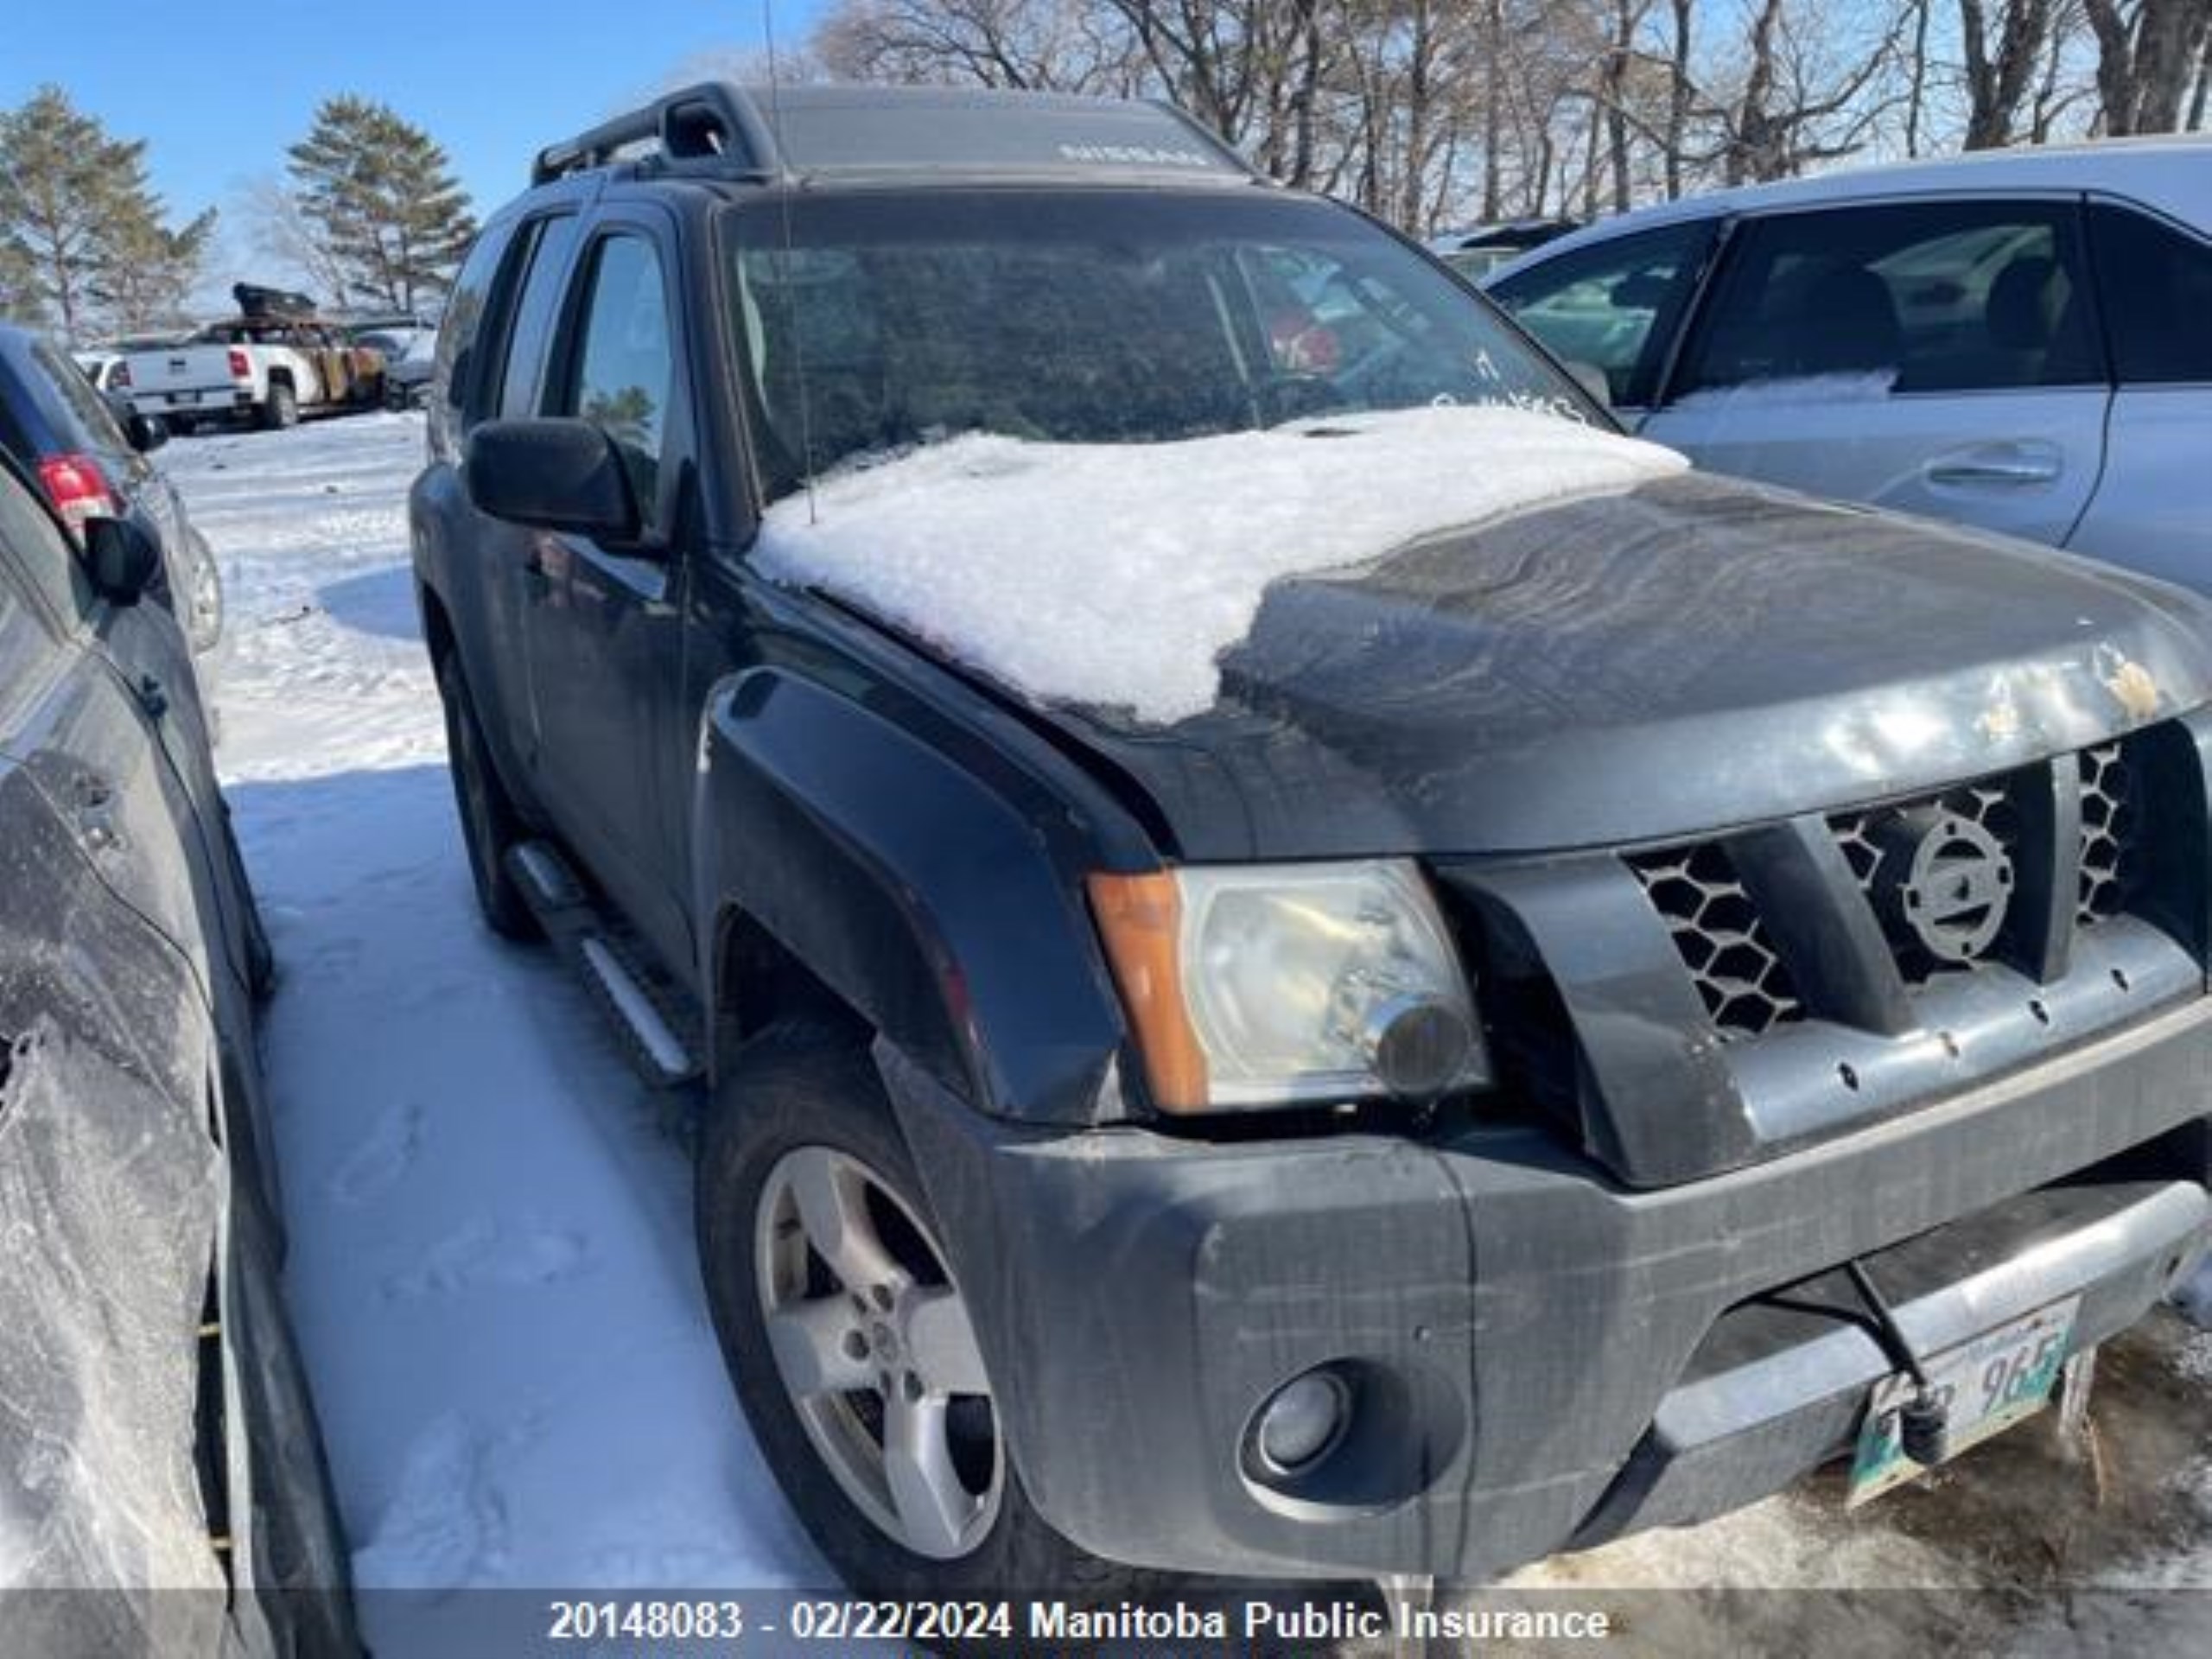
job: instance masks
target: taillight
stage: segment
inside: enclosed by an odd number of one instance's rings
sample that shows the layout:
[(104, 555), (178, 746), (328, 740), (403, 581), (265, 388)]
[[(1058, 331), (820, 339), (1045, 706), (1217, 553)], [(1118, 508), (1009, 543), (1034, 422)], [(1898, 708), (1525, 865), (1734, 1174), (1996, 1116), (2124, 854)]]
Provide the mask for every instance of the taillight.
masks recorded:
[(232, 347), (228, 353), (229, 372), (234, 379), (251, 379), (251, 371), (248, 355), (242, 348)]
[(118, 505), (98, 464), (87, 455), (67, 454), (41, 459), (37, 469), (49, 501), (70, 530), (81, 541), (83, 522), (93, 517), (116, 517)]

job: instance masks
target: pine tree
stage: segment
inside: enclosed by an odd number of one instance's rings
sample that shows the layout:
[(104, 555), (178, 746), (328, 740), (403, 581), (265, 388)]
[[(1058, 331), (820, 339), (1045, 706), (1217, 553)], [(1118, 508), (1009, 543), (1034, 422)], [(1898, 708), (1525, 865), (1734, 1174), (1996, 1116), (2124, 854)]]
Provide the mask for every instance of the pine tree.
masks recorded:
[(153, 214), (129, 217), (111, 227), (92, 277), (92, 290), (108, 325), (117, 333), (134, 334), (175, 325), (185, 319), (188, 296), (200, 276), (217, 218), (211, 207), (179, 229), (168, 229)]
[(410, 312), (423, 300), (448, 290), (476, 227), (445, 152), (424, 132), (379, 102), (346, 94), (324, 101), (307, 138), (290, 148), (289, 166), (301, 207), (333, 268), (344, 273), (344, 290), (333, 296), (340, 305), (365, 302)]
[(68, 339), (79, 341), (101, 326), (131, 328), (172, 320), (199, 272), (213, 226), (212, 210), (175, 232), (167, 228), (162, 203), (148, 181), (144, 142), (116, 139), (97, 119), (76, 109), (60, 88), (48, 85), (16, 110), (0, 112), (0, 306), (18, 315), (52, 319)]
[(0, 321), (9, 321), (30, 327), (45, 322), (45, 307), (36, 285), (35, 270), (29, 257), (10, 243), (0, 240)]

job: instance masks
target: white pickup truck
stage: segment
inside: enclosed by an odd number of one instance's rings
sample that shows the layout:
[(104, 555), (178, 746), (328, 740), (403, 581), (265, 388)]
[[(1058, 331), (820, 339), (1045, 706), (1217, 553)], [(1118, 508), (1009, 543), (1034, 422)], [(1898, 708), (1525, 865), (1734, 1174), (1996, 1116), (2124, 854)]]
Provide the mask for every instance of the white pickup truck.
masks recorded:
[(384, 363), (378, 352), (353, 345), (339, 327), (321, 321), (303, 297), (240, 283), (232, 290), (240, 305), (241, 316), (209, 325), (183, 343), (127, 353), (110, 379), (111, 389), (128, 397), (136, 411), (188, 430), (203, 423), (245, 421), (269, 429), (290, 427), (305, 414), (378, 407), (383, 399)]

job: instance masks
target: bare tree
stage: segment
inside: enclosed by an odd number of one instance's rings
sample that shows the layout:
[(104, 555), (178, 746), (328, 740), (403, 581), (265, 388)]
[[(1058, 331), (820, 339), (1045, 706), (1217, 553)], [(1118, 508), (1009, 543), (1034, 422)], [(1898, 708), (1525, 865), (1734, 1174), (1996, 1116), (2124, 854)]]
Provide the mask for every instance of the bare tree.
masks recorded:
[(2208, 111), (2208, 102), (2212, 102), (2212, 34), (2208, 34), (2196, 73), (2195, 90), (2191, 97), (2187, 130), (2192, 131), (2202, 130), (2205, 126)]
[(1989, 0), (1958, 0), (1969, 109), (1964, 143), (1968, 149), (2002, 147), (2012, 139), (2049, 40), (2053, 17), (2053, 0), (1999, 0), (1993, 25)]
[(851, 79), (975, 84), (991, 88), (1126, 93), (1135, 89), (1131, 41), (1103, 7), (1088, 0), (843, 0), (817, 29), (810, 52), (831, 75)]
[[(1615, 210), (1713, 185), (1783, 177), (1863, 153), (1926, 154), (2080, 131), (2103, 76), (2133, 86), (2148, 65), (2164, 92), (2136, 92), (2105, 124), (2131, 130), (2160, 110), (2201, 122), (2212, 91), (2204, 29), (2170, 23), (2212, 12), (2212, 0), (834, 0), (808, 44), (814, 62), (830, 76), (1165, 96), (1191, 112), (1274, 178), (1347, 197), (1413, 231), (1464, 218)], [(2126, 65), (2092, 29), (2092, 7), (2117, 20)]]
[(246, 245), (257, 258), (266, 262), (270, 269), (259, 279), (297, 283), (313, 295), (343, 304), (349, 287), (346, 270), (315, 232), (294, 193), (275, 176), (265, 175), (249, 180), (237, 191), (229, 215), (242, 227)]
[(2202, 0), (2087, 0), (2086, 12), (2098, 46), (2097, 82), (2101, 101), (2101, 130), (2113, 136), (2172, 131), (2180, 126), (2183, 99), (2203, 62), (2212, 29), (2212, 6)]

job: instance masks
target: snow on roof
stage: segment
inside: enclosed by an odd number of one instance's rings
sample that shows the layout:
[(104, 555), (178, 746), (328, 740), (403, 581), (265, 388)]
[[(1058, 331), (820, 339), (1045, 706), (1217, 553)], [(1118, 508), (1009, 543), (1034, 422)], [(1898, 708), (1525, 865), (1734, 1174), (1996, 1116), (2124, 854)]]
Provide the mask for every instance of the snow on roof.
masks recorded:
[(1416, 538), (1584, 493), (1621, 492), (1688, 467), (1678, 453), (1557, 416), (1501, 406), (1449, 406), (1330, 417), (1267, 430), (1157, 443), (1066, 445), (974, 433), (832, 474), (816, 486), (812, 514), (803, 493), (770, 508), (755, 556), (771, 579), (834, 594), (1039, 702), (1128, 709), (1142, 721), (1166, 725), (1211, 709), (1218, 696), (1217, 658), (1247, 636), (1271, 582), (1368, 563)]

